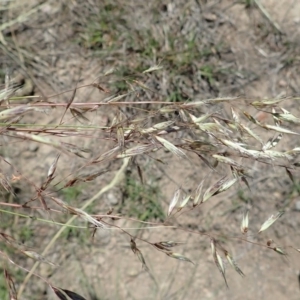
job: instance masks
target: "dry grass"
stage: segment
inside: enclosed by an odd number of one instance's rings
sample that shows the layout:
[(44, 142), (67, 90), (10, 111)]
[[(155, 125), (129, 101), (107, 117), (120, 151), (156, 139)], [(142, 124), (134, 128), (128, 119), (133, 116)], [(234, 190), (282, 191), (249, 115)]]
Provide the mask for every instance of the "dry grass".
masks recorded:
[[(81, 218), (96, 230), (107, 230), (117, 228), (131, 239), (131, 247), (142, 263), (145, 270), (149, 271), (144, 258), (135, 241), (144, 242), (173, 258), (186, 261), (190, 259), (172, 250), (176, 242), (160, 242), (153, 243), (133, 235), (115, 221), (126, 217), (109, 212), (95, 215), (87, 213), (85, 209), (107, 191), (121, 181), (128, 163), (136, 164), (144, 155), (159, 164), (167, 162), (160, 159), (163, 148), (184, 161), (194, 159), (196, 154), (208, 168), (216, 172), (227, 170), (227, 175), (211, 185), (206, 185), (202, 193), (203, 180), (192, 194), (182, 194), (181, 189), (177, 190), (169, 206), (167, 219), (162, 223), (151, 223), (151, 226), (164, 226), (172, 224), (170, 217), (180, 219), (183, 215), (199, 208), (216, 195), (224, 193), (234, 185), (245, 184), (251, 190), (251, 163), (256, 162), (286, 169), (289, 177), (294, 181), (293, 173), (298, 165), (297, 157), (300, 151), (298, 147), (282, 150), (273, 150), (285, 135), (299, 134), (288, 128), (290, 123), (298, 123), (299, 119), (280, 106), (284, 100), (273, 100), (253, 101), (249, 99), (225, 98), (217, 98), (194, 102), (170, 103), (139, 101), (140, 85), (134, 86), (134, 80), (130, 85), (136, 95), (136, 101), (106, 101), (95, 103), (74, 102), (73, 95), (69, 102), (51, 103), (42, 99), (28, 105), (18, 105), (17, 101), (10, 103), (9, 97), (0, 114), (3, 122), (1, 135), (10, 145), (21, 138), (26, 144), (31, 141), (52, 147), (60, 152), (56, 157), (45, 174), (41, 173), (41, 178), (45, 178), (40, 185), (33, 183), (2, 156), (2, 164), (11, 167), (11, 174), (2, 172), (2, 186), (5, 192), (12, 194), (11, 202), (1, 201), (1, 205), (13, 208), (17, 216), (16, 210), (35, 211), (43, 210), (53, 221), (56, 225), (54, 214), (75, 215), (65, 223), (45, 249), (41, 255), (31, 251), (21, 249), (18, 241), (2, 232), (2, 241), (15, 251), (28, 256), (39, 262), (47, 262), (44, 256), (60, 235), (75, 219)], [(81, 182), (91, 182), (119, 165), (119, 161), (123, 161), (123, 166), (112, 181), (91, 198), (80, 208), (67, 203), (56, 196), (60, 189), (69, 188)], [(116, 117), (111, 124), (101, 128), (89, 125), (76, 125), (69, 110), (85, 106), (85, 110), (80, 112), (82, 120), (89, 120), (84, 115), (92, 109), (94, 115), (102, 106), (108, 106), (116, 110)], [(47, 107), (56, 108), (55, 114), (63, 116), (58, 124), (38, 125), (24, 123), (20, 118), (33, 113), (33, 118), (38, 118), (37, 114), (43, 114)], [(217, 248), (228, 258), (229, 251), (215, 241), (228, 237), (215, 235), (208, 232), (187, 230), (196, 235), (204, 236), (212, 240), (214, 259), (226, 282), (224, 265)], [(68, 142), (68, 138), (72, 136), (88, 139), (96, 136), (112, 147), (101, 154)], [(14, 200), (13, 184), (17, 180), (25, 180), (31, 184), (35, 192), (28, 202), (17, 204)], [(80, 166), (65, 178), (56, 173), (61, 160), (60, 155), (69, 158), (74, 155), (78, 157)], [(269, 123), (263, 123), (246, 112), (239, 112), (231, 105), (244, 101), (246, 109), (250, 110), (252, 106), (259, 112), (263, 108)], [(257, 241), (252, 241), (253, 235), (249, 241), (247, 237), (234, 238), (272, 250), (285, 255), (288, 250)], [(137, 117), (121, 112), (121, 107), (128, 106), (138, 110), (146, 104), (148, 105)], [(281, 212), (264, 222), (257, 234), (267, 229), (283, 214)], [(242, 233), (248, 234), (248, 213), (242, 222)], [(270, 132), (270, 139), (258, 138), (258, 132)], [(232, 116), (225, 114), (225, 106), (231, 106)], [(139, 175), (143, 178), (143, 164), (139, 163)], [(36, 264), (28, 274), (34, 274)], [(97, 171), (89, 171), (96, 164)], [(233, 264), (239, 273), (243, 274), (237, 266)], [(22, 285), (19, 294), (24, 290)], [(289, 101), (299, 101), (295, 98)], [(170, 121), (158, 122), (165, 119)], [(63, 188), (57, 189), (58, 184)], [(176, 141), (173, 134), (177, 135)]]
[[(290, 212), (298, 190), (297, 172), (300, 149), (296, 138), (300, 134), (296, 74), (299, 55), (293, 36), (283, 35), (286, 29), (275, 21), (260, 1), (229, 6), (218, 2), (207, 4), (196, 1), (184, 3), (177, 1), (169, 5), (159, 5), (156, 1), (141, 5), (133, 14), (133, 3), (106, 1), (100, 3), (73, 1), (64, 6), (57, 1), (58, 9), (50, 1), (41, 5), (24, 7), (24, 14), (17, 16), (17, 8), (12, 5), (4, 7), (1, 50), (10, 70), (4, 69), (4, 81), (0, 95), (1, 147), (1, 181), (3, 199), (0, 203), (4, 224), (0, 231), (0, 254), (6, 263), (3, 269), (11, 299), (23, 299), (28, 280), (33, 276), (49, 286), (60, 299), (81, 299), (78, 294), (58, 287), (45, 274), (45, 270), (56, 270), (62, 261), (55, 255), (50, 255), (52, 249), (58, 249), (63, 234), (70, 245), (77, 235), (69, 237), (73, 230), (87, 232), (92, 241), (100, 231), (118, 233), (131, 249), (158, 290), (157, 295), (163, 298), (169, 293), (160, 289), (145, 250), (181, 261), (196, 264), (189, 254), (176, 249), (183, 246), (168, 230), (200, 240), (205, 250), (211, 245), (211, 258), (228, 287), (231, 278), (224, 271), (230, 267), (243, 277), (246, 272), (237, 262), (242, 263), (240, 245), (253, 245), (267, 256), (267, 250), (285, 258), (291, 251), (300, 252), (296, 244), (282, 244), (277, 232), (271, 230), (279, 226), (284, 211)], [(165, 209), (166, 215), (162, 222), (158, 217), (136, 218), (114, 210), (114, 205), (109, 202), (108, 192), (129, 191), (133, 189), (124, 188), (129, 169), (141, 186), (151, 185), (149, 171), (155, 177), (155, 170), (162, 170), (160, 184), (163, 193), (175, 193), (166, 205), (162, 199), (157, 199), (157, 204)], [(293, 192), (284, 203), (258, 205), (249, 198), (258, 196), (256, 190), (265, 190), (274, 192), (262, 177), (271, 177), (272, 172), (289, 179)], [(238, 9), (251, 16), (250, 21), (260, 23), (250, 27), (252, 33), (245, 37), (245, 44), (255, 41), (256, 48), (243, 53), (243, 48), (238, 48), (238, 40), (231, 41), (229, 32), (241, 33), (229, 19), (231, 9)], [(12, 78), (17, 65), (22, 68), (24, 77), (36, 86), (34, 96), (17, 95), (18, 88)], [(168, 168), (190, 169), (194, 173), (201, 167), (201, 175), (187, 185), (184, 178), (176, 178), (176, 189), (170, 191), (172, 176)], [(251, 82), (264, 79), (264, 70), (275, 74), (272, 78), (266, 98), (254, 97)], [(33, 26), (45, 12), (45, 24), (51, 24), (46, 35), (40, 36), (43, 29)], [(102, 62), (86, 74), (77, 63), (79, 56), (86, 68), (97, 60)], [(241, 199), (236, 207), (225, 201), (238, 192)], [(26, 219), (33, 229), (22, 238), (20, 233)], [(23, 270), (27, 275), (15, 280), (8, 270)], [(37, 236), (43, 231), (52, 236), (42, 242)], [(288, 73), (289, 83), (278, 85), (278, 80)], [(238, 216), (229, 224), (226, 218), (227, 214)], [(39, 264), (47, 264), (49, 268), (36, 271)], [(34, 30), (36, 38), (25, 41)], [(274, 56), (264, 55), (275, 47)], [(203, 212), (207, 217), (198, 222), (197, 219)], [(79, 200), (71, 192), (78, 188)], [(276, 45), (267, 43), (268, 39), (276, 39)], [(161, 239), (160, 232), (167, 232), (167, 236)], [(255, 213), (263, 208), (263, 217)], [(143, 236), (143, 231), (150, 232), (150, 236)], [(245, 64), (249, 56), (254, 60)], [(278, 187), (277, 193), (283, 193), (283, 189)], [(37, 293), (33, 287), (28, 293)], [(264, 40), (263, 49), (258, 45)], [(85, 244), (93, 242), (84, 239)]]

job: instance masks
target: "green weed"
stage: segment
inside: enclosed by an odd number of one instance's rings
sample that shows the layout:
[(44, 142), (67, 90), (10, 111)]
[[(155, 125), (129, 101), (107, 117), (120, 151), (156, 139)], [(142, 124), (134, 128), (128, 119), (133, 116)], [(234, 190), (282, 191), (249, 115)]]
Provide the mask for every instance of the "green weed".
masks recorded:
[(62, 195), (65, 202), (70, 203), (75, 203), (73, 202), (78, 200), (77, 199), (80, 195), (82, 192), (82, 187), (79, 185), (74, 185), (76, 186), (66, 187), (68, 188), (63, 188), (60, 192)]
[(123, 188), (123, 197), (122, 204), (119, 208), (119, 212), (125, 213), (142, 221), (155, 220), (164, 220), (165, 214), (161, 205), (162, 194), (158, 185), (154, 183), (150, 184), (142, 184), (140, 181), (136, 180), (130, 176), (127, 176), (125, 185)]

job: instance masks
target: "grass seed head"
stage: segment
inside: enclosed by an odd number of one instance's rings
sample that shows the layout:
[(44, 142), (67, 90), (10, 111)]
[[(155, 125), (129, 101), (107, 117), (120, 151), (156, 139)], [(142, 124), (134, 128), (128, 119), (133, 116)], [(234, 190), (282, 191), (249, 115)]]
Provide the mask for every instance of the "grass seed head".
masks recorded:
[(191, 195), (187, 195), (187, 196), (183, 198), (178, 208), (178, 212), (179, 211), (185, 207), (188, 203), (191, 198)]
[(162, 241), (164, 242), (159, 242), (158, 244), (166, 248), (169, 248), (174, 247), (179, 245), (184, 244), (184, 242), (180, 242), (168, 241)]
[(158, 136), (154, 137), (168, 150), (174, 154), (181, 158), (186, 158), (186, 154), (181, 150), (174, 145), (170, 142), (163, 138)]
[(87, 299), (78, 294), (72, 291), (56, 287), (50, 285), (52, 289), (56, 295), (60, 300), (70, 300), (68, 299), (75, 300), (85, 300)]
[(260, 229), (258, 233), (259, 233), (267, 229), (276, 221), (284, 214), (284, 211), (279, 211), (276, 215), (272, 215), (269, 219), (262, 224)]
[(225, 253), (225, 255), (227, 259), (230, 264), (235, 270), (237, 273), (243, 277), (245, 276), (244, 274), (238, 266), (237, 264), (229, 254), (226, 250)]
[(49, 168), (48, 173), (47, 175), (48, 179), (53, 178), (54, 173), (55, 173), (59, 157), (60, 157), (60, 154), (58, 154), (54, 160)]
[(198, 205), (202, 202), (201, 199), (202, 190), (204, 181), (203, 179), (198, 186), (195, 193), (193, 200), (193, 207), (197, 206)]
[(194, 262), (193, 262), (188, 258), (183, 255), (182, 255), (178, 253), (170, 252), (165, 253), (170, 257), (171, 257), (178, 260), (189, 262), (195, 265)]
[(181, 188), (180, 188), (178, 189), (177, 189), (173, 197), (169, 206), (168, 212), (167, 215), (170, 216), (171, 214), (178, 202), (181, 194)]
[(247, 210), (247, 212), (243, 214), (243, 217), (241, 227), (241, 231), (244, 235), (245, 234), (248, 232), (249, 222), (249, 213)]
[(284, 256), (288, 254), (281, 249), (281, 248), (276, 247), (274, 248), (273, 249), (273, 250), (281, 255), (285, 255)]

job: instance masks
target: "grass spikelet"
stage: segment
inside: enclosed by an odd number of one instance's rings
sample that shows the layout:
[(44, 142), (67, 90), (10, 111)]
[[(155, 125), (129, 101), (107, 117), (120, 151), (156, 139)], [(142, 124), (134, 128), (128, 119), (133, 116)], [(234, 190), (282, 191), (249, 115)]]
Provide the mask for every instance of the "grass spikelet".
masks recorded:
[(163, 130), (163, 129), (167, 128), (173, 124), (174, 124), (174, 121), (168, 121), (164, 122), (158, 123), (149, 128), (145, 129), (142, 129), (141, 132), (143, 134), (147, 134), (151, 133), (156, 132), (159, 130)]
[(12, 278), (6, 269), (4, 269), (4, 275), (5, 279), (9, 294), (10, 298), (10, 300), (17, 300), (17, 293), (14, 282)]
[(163, 67), (158, 65), (155, 65), (147, 69), (142, 72), (142, 73), (146, 74), (144, 73), (149, 73), (155, 71), (163, 69)]
[(295, 135), (300, 135), (299, 133), (295, 132), (285, 128), (278, 126), (276, 126), (265, 124), (263, 125), (262, 126), (262, 127), (269, 130), (273, 130), (281, 133), (285, 133)]
[(48, 179), (53, 178), (53, 176), (56, 170), (58, 161), (60, 156), (60, 154), (58, 154), (50, 166), (48, 172), (47, 177)]
[(93, 87), (97, 88), (99, 91), (106, 93), (110, 93), (110, 91), (104, 87), (99, 84), (101, 83), (93, 83), (92, 86)]
[(156, 139), (168, 150), (174, 154), (181, 158), (186, 158), (186, 154), (181, 150), (171, 143), (163, 138), (158, 136), (155, 136)]
[(271, 108), (272, 107), (277, 107), (277, 104), (283, 101), (283, 99), (274, 99), (270, 100), (256, 101), (255, 101), (251, 103), (252, 107), (253, 105), (254, 107), (259, 109), (267, 107)]
[(134, 254), (135, 254), (138, 248), (137, 247), (134, 239), (132, 238), (131, 237), (130, 244), (131, 250), (132, 250)]
[(217, 132), (224, 132), (223, 127), (216, 123), (199, 123), (198, 125), (199, 129), (203, 131), (208, 133)]
[(85, 300), (87, 299), (78, 294), (74, 292), (69, 290), (63, 289), (56, 287), (50, 285), (52, 289), (56, 295), (60, 300)]
[(295, 184), (296, 184), (294, 177), (291, 171), (287, 168), (285, 168), (286, 172), (288, 175), (291, 181)]
[(241, 232), (244, 234), (248, 232), (249, 222), (249, 213), (247, 210), (247, 212), (243, 214), (243, 217), (241, 225)]
[(143, 172), (141, 167), (137, 164), (136, 163), (136, 168), (138, 172), (139, 177), (142, 185), (143, 184), (145, 183), (144, 180)]
[(227, 287), (228, 288), (227, 280), (226, 279), (225, 274), (225, 270), (223, 262), (221, 258), (217, 252), (215, 241), (214, 239), (211, 239), (211, 248), (214, 261), (224, 280)]
[(0, 120), (5, 120), (19, 116), (23, 115), (28, 112), (30, 111), (37, 110), (37, 108), (31, 106), (23, 105), (24, 106), (19, 106), (4, 110), (0, 112)]
[(146, 144), (144, 145), (140, 145), (133, 147), (129, 149), (127, 149), (122, 153), (117, 155), (116, 157), (118, 158), (122, 158), (126, 157), (135, 156), (147, 153), (153, 151), (155, 151), (157, 148), (157, 146), (153, 144)]
[(104, 153), (98, 157), (94, 159), (93, 159), (92, 163), (100, 163), (102, 162), (111, 160), (117, 157), (118, 153), (120, 150), (119, 146), (117, 146), (113, 148)]
[(84, 158), (84, 156), (80, 153), (83, 152), (88, 152), (88, 150), (86, 149), (80, 148), (74, 145), (67, 143), (61, 142), (57, 142), (48, 138), (38, 135), (30, 134), (22, 132), (16, 132), (16, 135), (25, 139), (31, 140), (40, 143), (54, 147), (64, 152), (67, 152), (72, 153), (82, 158)]
[(81, 153), (86, 153), (90, 152), (90, 150), (85, 148), (81, 148), (69, 143), (60, 142), (60, 148), (61, 146), (62, 150), (69, 151), (67, 152), (72, 153), (81, 158), (85, 158), (85, 156)]
[(60, 206), (65, 209), (70, 213), (78, 216), (97, 227), (106, 228), (108, 228), (104, 224), (97, 220), (87, 213), (81, 209), (73, 207), (67, 204), (63, 201), (61, 199), (52, 197), (51, 199), (55, 202)]
[(169, 106), (165, 106), (159, 109), (159, 112), (162, 114), (175, 112), (177, 109), (177, 107), (175, 106), (167, 105)]
[(165, 129), (169, 127), (173, 124), (174, 124), (174, 121), (166, 121), (164, 122), (158, 123), (153, 126), (154, 129), (157, 130), (161, 130)]
[(178, 253), (168, 252), (166, 252), (167, 255), (172, 258), (183, 261), (189, 262), (195, 265), (193, 261), (192, 261), (188, 258), (187, 257), (182, 255)]
[[(47, 174), (47, 178), (45, 182), (43, 183), (41, 188), (42, 190), (46, 190), (46, 189), (50, 183), (51, 183), (54, 178), (54, 174), (56, 170), (57, 165), (60, 154), (58, 154), (50, 166)], [(43, 198), (41, 195), (40, 197), (43, 199)], [(45, 200), (44, 201), (45, 203)], [(45, 208), (45, 205), (44, 206)]]
[(218, 192), (220, 188), (225, 181), (226, 176), (225, 176), (218, 181), (212, 186), (208, 188), (205, 192), (203, 196), (203, 198), (202, 202), (204, 202), (206, 201)]
[(207, 201), (207, 200), (213, 196), (218, 194), (227, 190), (233, 185), (237, 182), (238, 179), (236, 178), (225, 180), (226, 176), (224, 177), (214, 184), (214, 185), (207, 189), (203, 196), (203, 202)]
[(237, 273), (243, 277), (245, 276), (241, 269), (240, 269), (235, 261), (229, 254), (226, 250), (225, 253), (225, 255), (227, 259), (230, 264), (235, 270)]
[(63, 120), (64, 117), (67, 111), (73, 102), (74, 101), (77, 89), (75, 88), (73, 91), (72, 95), (67, 105), (63, 114), (61, 118), (60, 124), (62, 124)]
[(74, 118), (76, 118), (81, 124), (81, 121), (80, 120), (88, 122), (90, 122), (90, 120), (86, 117), (84, 116), (83, 112), (76, 108), (70, 108), (70, 111)]
[(84, 211), (80, 209), (76, 208), (71, 208), (73, 207), (68, 206), (67, 210), (69, 207), (71, 214), (74, 209), (78, 216), (79, 216), (88, 222), (96, 226), (97, 227), (104, 228), (108, 228), (104, 224), (94, 218), (90, 215)]
[(187, 114), (184, 109), (180, 109), (179, 112), (180, 117), (183, 122), (187, 123), (189, 120)]
[(222, 258), (221, 257), (218, 253), (216, 254), (217, 258), (218, 264), (220, 268), (221, 273), (225, 276), (225, 269)]
[(149, 269), (146, 264), (145, 260), (141, 252), (137, 247), (136, 243), (133, 238), (131, 238), (130, 243), (131, 250), (132, 250), (134, 254), (136, 254), (139, 260), (141, 261), (143, 269), (146, 271), (149, 271)]
[(171, 248), (179, 245), (184, 244), (184, 242), (180, 242), (168, 241), (163, 241), (155, 244), (158, 245), (159, 245), (164, 248)]
[(243, 131), (255, 139), (261, 144), (264, 145), (264, 143), (262, 139), (255, 133), (249, 128), (246, 126), (242, 124), (240, 124), (240, 127), (242, 131)]
[(263, 147), (262, 149), (263, 151), (268, 150), (276, 146), (282, 138), (283, 136), (283, 134), (279, 134), (279, 135), (274, 137), (270, 139), (269, 140)]
[(212, 115), (210, 114), (204, 114), (203, 116), (199, 117), (198, 118), (191, 114), (189, 114), (190, 117), (193, 122), (194, 123), (199, 126), (198, 122), (199, 123), (200, 123), (204, 121), (210, 117)]
[(124, 98), (130, 94), (131, 93), (124, 93), (126, 94), (118, 95), (116, 97), (116, 95), (108, 97), (103, 100), (103, 102), (111, 103), (116, 102)]
[(181, 106), (183, 109), (194, 108), (207, 104), (205, 102), (200, 100), (201, 101), (197, 101), (186, 103)]
[(275, 247), (274, 246), (273, 250), (281, 255), (287, 256), (286, 255), (288, 254), (281, 249), (282, 248)]
[(259, 233), (267, 229), (276, 221), (284, 214), (284, 211), (279, 211), (276, 215), (272, 215), (269, 219), (262, 224), (260, 229), (258, 233)]
[(147, 90), (153, 92), (155, 92), (143, 83), (137, 80), (132, 80), (132, 82), (133, 82), (142, 88), (142, 89)]
[(215, 195), (225, 191), (227, 190), (237, 182), (238, 178), (234, 178), (230, 179), (224, 182), (220, 187), (218, 191)]
[(220, 139), (221, 142), (228, 147), (232, 149), (240, 152), (241, 153), (246, 153), (248, 152), (247, 149), (243, 148), (240, 144), (241, 143), (231, 141), (229, 140), (224, 139)]
[(137, 248), (135, 253), (142, 264), (142, 268), (146, 271), (149, 271), (149, 269), (147, 265), (146, 266), (146, 262), (140, 250)]
[(202, 191), (204, 180), (202, 180), (198, 186), (195, 193), (193, 201), (193, 207), (194, 207), (200, 204), (201, 202), (201, 197)]
[(237, 113), (233, 107), (231, 107), (231, 111), (232, 117), (235, 123), (239, 124), (240, 122), (240, 118), (238, 113)]
[(248, 120), (257, 125), (260, 125), (260, 122), (252, 116), (246, 112), (245, 111), (243, 112), (244, 114), (248, 119)]
[(242, 165), (239, 164), (230, 158), (226, 157), (222, 155), (219, 155), (215, 154), (211, 156), (213, 157), (219, 161), (219, 162), (229, 164), (231, 166), (232, 166), (236, 168), (240, 168), (241, 170), (242, 166)]
[(181, 194), (181, 189), (179, 189), (181, 188), (177, 189), (171, 201), (169, 206), (167, 215), (170, 216), (172, 212), (177, 204)]
[(290, 113), (286, 111), (286, 112), (282, 114), (278, 113), (274, 113), (272, 114), (273, 116), (281, 121), (284, 121), (292, 123), (299, 124), (300, 122), (300, 118), (295, 117), (295, 116)]
[(300, 147), (295, 147), (297, 148), (294, 148), (291, 150), (284, 152), (287, 154), (293, 156), (293, 157), (298, 155), (300, 152)]
[(289, 160), (292, 159), (292, 156), (285, 152), (275, 151), (270, 150), (267, 150), (263, 152), (272, 159), (280, 158), (284, 158)]
[(179, 206), (177, 211), (179, 211), (185, 207), (191, 198), (191, 195), (187, 195), (187, 196), (183, 198)]
[(49, 264), (50, 265), (55, 266), (57, 265), (53, 263), (48, 260), (39, 254), (33, 251), (22, 251), (25, 255), (37, 261), (38, 261)]

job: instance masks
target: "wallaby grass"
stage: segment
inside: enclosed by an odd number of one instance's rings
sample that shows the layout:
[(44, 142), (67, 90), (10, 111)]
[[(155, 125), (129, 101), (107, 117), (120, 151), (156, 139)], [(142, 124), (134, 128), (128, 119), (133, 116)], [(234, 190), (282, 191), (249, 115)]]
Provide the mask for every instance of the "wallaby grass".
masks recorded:
[[(135, 89), (131, 93), (137, 94), (137, 102), (128, 102), (114, 101), (118, 96), (96, 103), (86, 103), (74, 102), (76, 88), (67, 104), (40, 101), (25, 105), (20, 105), (16, 102), (11, 103), (9, 98), (1, 102), (8, 102), (0, 114), (4, 121), (2, 136), (11, 140), (20, 138), (28, 142), (37, 142), (53, 148), (62, 153), (56, 156), (39, 186), (29, 181), (36, 192), (23, 204), (1, 202), (2, 205), (17, 209), (43, 210), (47, 212), (44, 218), (57, 224), (53, 219), (54, 214), (65, 212), (74, 215), (59, 231), (41, 254), (31, 250), (6, 233), (1, 233), (2, 241), (22, 256), (22, 254), (41, 262), (56, 266), (56, 264), (47, 260), (44, 256), (64, 231), (77, 217), (90, 224), (93, 229), (92, 236), (99, 230), (117, 229), (129, 236), (131, 248), (142, 264), (144, 270), (153, 276), (138, 245), (143, 242), (172, 258), (192, 263), (190, 258), (174, 251), (173, 247), (178, 246), (182, 242), (172, 241), (152, 242), (131, 233), (116, 223), (118, 219), (125, 219), (133, 214), (137, 224), (148, 219), (158, 219), (150, 223), (152, 228), (169, 226), (174, 227), (174, 217), (178, 219), (201, 206), (212, 197), (225, 192), (234, 185), (244, 184), (247, 189), (251, 190), (250, 180), (253, 176), (253, 171), (247, 160), (277, 168), (285, 168), (288, 177), (295, 183), (294, 174), (298, 165), (299, 147), (282, 150), (273, 150), (284, 136), (300, 134), (288, 127), (289, 123), (295, 124), (300, 123), (300, 119), (280, 106), (286, 99), (254, 100), (244, 99), (246, 108), (260, 112), (262, 107), (275, 124), (261, 122), (251, 115), (232, 106), (239, 98), (218, 98), (180, 103), (140, 101), (138, 97), (141, 87), (148, 88), (140, 81), (132, 80), (131, 89), (136, 85)], [(196, 154), (210, 172), (228, 169), (227, 175), (217, 175), (215, 182), (207, 182), (208, 178), (202, 177), (201, 182), (190, 191), (186, 191), (184, 186), (178, 188), (170, 202), (165, 219), (158, 195), (155, 186), (148, 187), (144, 179), (142, 163), (137, 163), (136, 158), (142, 156), (148, 157), (158, 164), (166, 164), (159, 153), (164, 150), (184, 161), (189, 161)], [(232, 239), (254, 244), (276, 252), (281, 255), (287, 255), (289, 248), (299, 251), (294, 246), (282, 247), (270, 240), (265, 244), (259, 239), (255, 241), (242, 237), (227, 238), (226, 229), (221, 234), (213, 234), (208, 231), (183, 229), (182, 230), (206, 237), (210, 240), (213, 259), (227, 284), (224, 263), (225, 258), (240, 275), (245, 276), (230, 253), (225, 247)], [(150, 105), (137, 116), (124, 113), (119, 110), (109, 126), (98, 128), (94, 131), (83, 134), (84, 125), (68, 127), (67, 132), (61, 124), (72, 115), (71, 122), (78, 118), (88, 122), (84, 114), (91, 107), (95, 113), (100, 106), (122, 107), (130, 105), (133, 109)], [(125, 216), (113, 213), (112, 209), (105, 213), (93, 215), (96, 209), (88, 210), (98, 197), (119, 183), (125, 178), (124, 207), (130, 206)], [(82, 188), (75, 188), (79, 184), (87, 184), (108, 173), (110, 168), (118, 171), (110, 183), (79, 207), (74, 206)], [(115, 143), (111, 149), (99, 154), (91, 154), (93, 150), (62, 141), (59, 135), (64, 139), (78, 132), (83, 139), (96, 134), (104, 135), (99, 140)], [(29, 113), (40, 114), (44, 112), (46, 106), (55, 107), (61, 110), (63, 116), (59, 123), (43, 126), (23, 123), (19, 117)], [(80, 163), (76, 171), (67, 176), (55, 176), (62, 157), (78, 157)], [(11, 175), (3, 174), (1, 183), (4, 190), (13, 194), (13, 178), (29, 180), (21, 173), (13, 167)], [(259, 227), (257, 233), (265, 231), (283, 215), (283, 206), (273, 214)], [(248, 235), (249, 225), (249, 207), (240, 205), (238, 209), (244, 211), (241, 227), (242, 234)], [(125, 173), (129, 164), (136, 168), (141, 183), (137, 184)], [(27, 229), (19, 232), (19, 240), (33, 238)], [(268, 132), (269, 138), (263, 139), (255, 133), (255, 129)], [(77, 235), (72, 236), (73, 229), (69, 229), (66, 238), (77, 238), (81, 244), (85, 241)], [(230, 106), (232, 117), (221, 114), (225, 111), (225, 106)], [(69, 293), (53, 287), (54, 292), (63, 300), (62, 292)], [(97, 172), (88, 170), (95, 165), (99, 168)], [(116, 168), (118, 161), (123, 161), (121, 169)], [(91, 87), (103, 90), (102, 86), (93, 84)], [(3, 164), (12, 166), (3, 156)], [(34, 273), (36, 264), (31, 270), (27, 278)], [(137, 206), (141, 199), (146, 199), (144, 204)], [(64, 199), (58, 198), (58, 193), (62, 193)], [(153, 208), (158, 208), (157, 213), (153, 212)], [(289, 101), (299, 101), (296, 97)], [(178, 133), (175, 141), (173, 133)], [(23, 216), (14, 211), (15, 216)], [(80, 110), (84, 103), (85, 110)], [(14, 125), (21, 124), (21, 128)]]
[[(20, 66), (36, 84), (36, 98), (14, 96), (15, 90), (5, 69), (1, 98), (1, 184), (4, 192), (1, 204), (4, 226), (1, 230), (1, 253), (7, 262), (6, 269), (14, 268), (9, 262), (25, 267), (23, 278), (6, 276), (11, 299), (17, 293), (22, 299), (25, 286), (30, 299), (39, 298), (34, 294), (39, 288), (28, 288), (28, 279), (35, 274), (35, 280), (50, 285), (60, 299), (77, 296), (61, 289), (45, 275), (45, 269), (36, 270), (37, 264), (42, 263), (53, 270), (63, 262), (53, 252), (63, 253), (61, 243), (78, 243), (82, 248), (96, 241), (99, 231), (121, 236), (126, 247), (119, 259), (134, 261), (131, 250), (156, 288), (154, 297), (166, 297), (172, 295), (171, 289), (180, 271), (171, 274), (167, 287), (160, 290), (153, 271), (156, 266), (150, 263), (152, 255), (165, 258), (163, 265), (172, 263), (171, 258), (191, 264), (189, 274), (196, 274), (197, 266), (187, 247), (170, 232), (177, 228), (178, 236), (192, 235), (196, 239), (201, 238), (201, 250), (208, 254), (209, 272), (216, 275), (212, 265), (218, 269), (226, 284), (231, 282), (232, 276), (225, 274), (225, 266), (242, 275), (247, 274), (243, 260), (246, 252), (238, 247), (253, 244), (263, 251), (262, 257), (276, 259), (298, 249), (296, 244), (280, 243), (285, 230), (280, 217), (283, 209), (290, 213), (298, 192), (297, 169), (299, 123), (297, 79), (293, 77), (298, 60), (297, 44), (292, 36), (280, 34), (276, 24), (255, 1), (244, 3), (243, 10), (253, 18), (252, 34), (257, 34), (256, 46), (263, 42), (267, 50), (273, 53), (272, 39), (276, 40), (276, 50), (280, 55), (269, 57), (246, 52), (252, 59), (250, 63), (241, 63), (244, 57), (235, 47), (225, 33), (232, 26), (220, 12), (222, 5), (188, 1), (185, 6), (178, 0), (168, 6), (156, 1), (136, 8), (133, 2), (104, 1), (100, 3), (73, 1), (60, 12), (49, 9), (45, 15), (45, 24), (52, 19), (71, 28), (72, 43), (66, 43), (67, 31), (61, 30), (54, 40), (49, 39), (45, 46), (60, 48), (61, 61), (67, 72), (53, 76), (53, 52), (44, 49), (45, 43), (41, 30), (35, 26), (36, 39), (25, 41), (30, 31), (8, 25), (3, 30), (5, 43), (1, 43), (2, 54), (9, 58), (6, 68)], [(264, 71), (291, 72), (289, 85), (284, 87), (285, 97), (273, 82), (271, 87), (277, 97), (255, 98), (237, 95), (254, 80), (262, 79)], [(101, 71), (90, 70), (88, 75), (94, 79), (81, 84), (82, 71), (64, 62), (79, 57), (101, 62)], [(19, 23), (15, 10), (7, 7), (11, 14), (1, 14), (7, 25), (12, 18), (14, 24), (34, 25), (44, 8), (42, 4), (24, 14), (24, 19)], [(259, 203), (258, 191), (278, 189), (276, 205)], [(107, 192), (120, 188), (121, 194), (116, 207), (106, 202)], [(157, 174), (148, 174), (147, 165), (149, 161), (161, 171), (163, 178), (154, 183), (152, 178), (158, 178)], [(185, 185), (188, 180), (177, 173), (186, 168), (191, 169), (195, 180)], [(47, 94), (41, 84), (44, 80), (55, 91)], [(39, 145), (36, 153), (26, 148), (30, 143)], [(179, 299), (190, 292), (185, 289), (185, 294), (176, 289)], [(284, 191), (288, 196), (286, 201), (278, 201)], [(43, 232), (50, 236), (42, 244)], [(271, 238), (263, 234), (269, 228)], [(163, 240), (158, 234), (167, 231)], [(17, 292), (12, 287), (12, 281), (16, 282)], [(37, 171), (31, 172), (37, 160)], [(291, 183), (281, 181), (284, 175)], [(61, 282), (62, 289), (70, 289)], [(192, 286), (192, 275), (187, 282)], [(175, 173), (176, 181), (170, 186)], [(36, 19), (27, 18), (32, 13)], [(92, 90), (97, 95), (90, 98)], [(72, 288), (77, 294), (85, 294)], [(128, 174), (129, 166), (133, 176)]]

